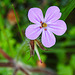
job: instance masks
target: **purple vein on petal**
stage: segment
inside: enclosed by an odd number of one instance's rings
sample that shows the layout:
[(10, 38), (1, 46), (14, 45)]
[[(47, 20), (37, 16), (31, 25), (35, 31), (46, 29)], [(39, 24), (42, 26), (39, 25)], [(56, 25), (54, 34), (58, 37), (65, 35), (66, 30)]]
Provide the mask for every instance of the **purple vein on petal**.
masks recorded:
[[(48, 22), (52, 17), (55, 13), (56, 11), (51, 15), (50, 13), (47, 18), (48, 20), (45, 22)], [(48, 18), (49, 18), (50, 19), (48, 19)]]
[[(54, 14), (53, 14), (47, 18), (47, 21), (46, 22), (48, 22), (50, 20), (54, 18), (54, 15), (55, 15), (55, 11)], [(58, 12), (60, 14), (60, 12)], [(49, 17), (50, 17), (50, 18)], [(48, 18), (49, 18), (49, 19)]]
[(36, 32), (39, 33), (40, 29), (38, 26), (39, 29), (36, 28), (33, 33), (32, 31), (29, 35), (29, 36), (34, 33)]
[(49, 26), (50, 28), (55, 29), (62, 29), (64, 28), (53, 26)]
[[(33, 14), (34, 14), (36, 20), (39, 22), (39, 19), (40, 19), (40, 21), (41, 21), (40, 17), (38, 16), (39, 15), (34, 13), (32, 10)], [(38, 17), (36, 18), (36, 17)], [(37, 16), (36, 16), (37, 15)], [(38, 18), (38, 19), (37, 19)]]

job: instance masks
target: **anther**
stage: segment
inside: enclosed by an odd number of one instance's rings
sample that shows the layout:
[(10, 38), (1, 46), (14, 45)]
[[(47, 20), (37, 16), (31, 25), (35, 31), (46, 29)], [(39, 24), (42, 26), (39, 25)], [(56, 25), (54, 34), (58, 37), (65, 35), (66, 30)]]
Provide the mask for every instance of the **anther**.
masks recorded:
[(40, 28), (42, 28), (41, 25)]
[(43, 21), (39, 22), (42, 23), (42, 22)]
[(48, 29), (43, 29), (46, 31)]

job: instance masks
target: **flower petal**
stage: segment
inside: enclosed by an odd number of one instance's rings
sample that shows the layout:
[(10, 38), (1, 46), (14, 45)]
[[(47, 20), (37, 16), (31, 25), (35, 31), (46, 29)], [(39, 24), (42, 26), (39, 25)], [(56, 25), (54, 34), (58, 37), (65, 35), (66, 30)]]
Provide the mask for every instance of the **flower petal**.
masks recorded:
[(34, 40), (35, 39), (41, 34), (42, 30), (41, 28), (40, 30), (40, 25), (33, 25), (35, 24), (28, 26), (25, 33), (26, 37), (30, 39), (30, 40)]
[(52, 6), (48, 8), (45, 16), (45, 20), (47, 24), (54, 22), (60, 18), (61, 16), (60, 9), (56, 6)]
[(54, 37), (53, 33), (51, 33), (47, 28), (46, 32), (45, 30), (43, 30), (42, 37), (42, 44), (46, 47), (50, 47), (54, 45), (56, 41), (55, 36)]
[(28, 17), (31, 22), (36, 23), (41, 22), (43, 19), (43, 14), (41, 10), (42, 9), (36, 8), (31, 8), (28, 13)]
[(49, 26), (51, 31), (52, 32), (57, 35), (62, 35), (66, 32), (67, 28), (66, 23), (62, 20), (57, 20), (57, 21)]

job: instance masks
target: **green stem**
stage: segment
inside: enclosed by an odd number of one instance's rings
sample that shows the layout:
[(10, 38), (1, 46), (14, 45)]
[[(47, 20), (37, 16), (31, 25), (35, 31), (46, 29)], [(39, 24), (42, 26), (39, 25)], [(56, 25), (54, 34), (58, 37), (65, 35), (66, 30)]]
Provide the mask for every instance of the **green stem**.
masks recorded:
[[(42, 53), (60, 53), (60, 52), (71, 53), (71, 52), (74, 53), (75, 52), (75, 48), (72, 48), (70, 49), (70, 48), (62, 49), (62, 48), (59, 49), (58, 48), (53, 48), (53, 49), (51, 49), (50, 51), (41, 51)], [(72, 50), (71, 50), (72, 49)]]
[(16, 57), (16, 61), (18, 61), (20, 57), (23, 52), (26, 42), (25, 40), (24, 42), (21, 47), (20, 47)]
[(12, 7), (14, 11), (14, 13), (16, 18), (19, 31), (22, 38), (23, 41), (24, 39), (23, 35), (20, 28), (20, 27), (17, 16), (15, 10), (14, 6), (13, 5), (12, 3)]

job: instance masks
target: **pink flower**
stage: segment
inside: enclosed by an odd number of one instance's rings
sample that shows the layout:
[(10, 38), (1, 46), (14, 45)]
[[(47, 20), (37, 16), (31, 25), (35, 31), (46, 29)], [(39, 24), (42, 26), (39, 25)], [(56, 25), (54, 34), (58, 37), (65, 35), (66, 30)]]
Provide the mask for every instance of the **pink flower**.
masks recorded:
[(43, 14), (41, 10), (42, 9), (36, 8), (31, 8), (28, 13), (28, 17), (31, 22), (35, 24), (30, 24), (32, 25), (28, 26), (25, 33), (27, 38), (31, 39), (29, 40), (35, 40), (42, 32), (42, 39), (41, 37), (42, 44), (46, 47), (50, 47), (54, 45), (56, 41), (54, 34), (59, 35), (59, 36), (64, 34), (65, 33), (67, 29), (66, 24), (63, 20), (58, 20), (61, 16), (61, 14), (60, 9), (56, 6), (52, 6), (48, 8), (45, 15), (45, 19), (43, 16)]

